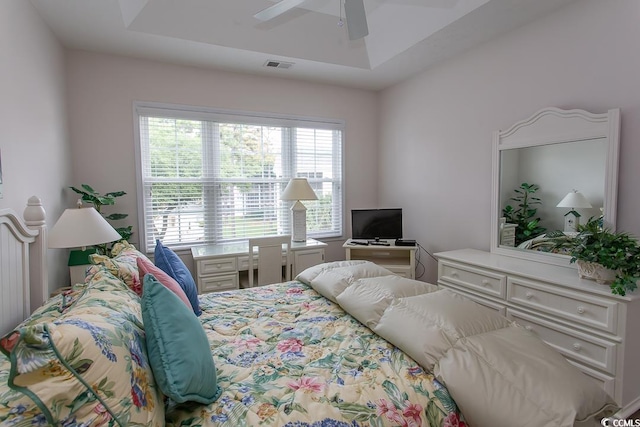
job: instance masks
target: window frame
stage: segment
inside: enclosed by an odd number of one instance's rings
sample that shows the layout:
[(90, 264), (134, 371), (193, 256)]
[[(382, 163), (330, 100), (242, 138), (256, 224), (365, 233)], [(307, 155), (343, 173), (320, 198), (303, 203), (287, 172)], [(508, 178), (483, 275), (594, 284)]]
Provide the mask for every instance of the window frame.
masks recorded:
[[(145, 182), (143, 178), (143, 170), (142, 139), (140, 121), (141, 116), (152, 116), (191, 120), (201, 120), (208, 123), (215, 122), (240, 123), (249, 125), (281, 127), (285, 129), (297, 127), (324, 130), (341, 131), (340, 138), (334, 140), (333, 144), (340, 144), (340, 177), (337, 183), (333, 177), (332, 194), (340, 193), (339, 199), (333, 198), (331, 210), (340, 209), (340, 217), (335, 221), (339, 228), (333, 232), (317, 233), (307, 233), (309, 238), (342, 238), (344, 234), (345, 222), (345, 144), (346, 124), (345, 120), (280, 114), (263, 112), (232, 110), (164, 103), (134, 101), (133, 106), (134, 138), (138, 218), (138, 227), (139, 245), (147, 251), (153, 251), (152, 244), (147, 242), (147, 229), (145, 207)], [(295, 137), (291, 137), (291, 144), (288, 144), (288, 151), (286, 155), (290, 160), (283, 163), (283, 175), (287, 172), (291, 174), (290, 166), (295, 170), (295, 158), (292, 154), (295, 147)], [(205, 227), (205, 241), (201, 244), (219, 244), (223, 241), (215, 241), (215, 227)], [(198, 244), (192, 242), (169, 245), (175, 249), (185, 249)], [(249, 236), (224, 241), (230, 241), (247, 240)], [(291, 218), (287, 216), (286, 220), (290, 228)], [(198, 182), (204, 182), (208, 179), (204, 177)], [(217, 209), (217, 204), (213, 203), (213, 209)], [(338, 149), (334, 146), (331, 153)], [(214, 129), (208, 129), (215, 135)], [(214, 164), (215, 160), (209, 159)], [(215, 180), (214, 176), (209, 177)]]

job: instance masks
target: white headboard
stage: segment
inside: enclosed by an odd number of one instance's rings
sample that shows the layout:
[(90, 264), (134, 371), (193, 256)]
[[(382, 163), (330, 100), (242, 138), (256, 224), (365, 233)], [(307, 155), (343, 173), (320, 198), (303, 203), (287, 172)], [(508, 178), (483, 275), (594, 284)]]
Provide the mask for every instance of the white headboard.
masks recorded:
[(41, 305), (48, 297), (46, 230), (45, 213), (40, 199), (34, 196), (30, 198), (24, 212), (24, 219), (15, 214), (11, 209), (0, 209), (0, 336), (7, 332), (27, 317), (33, 310)]

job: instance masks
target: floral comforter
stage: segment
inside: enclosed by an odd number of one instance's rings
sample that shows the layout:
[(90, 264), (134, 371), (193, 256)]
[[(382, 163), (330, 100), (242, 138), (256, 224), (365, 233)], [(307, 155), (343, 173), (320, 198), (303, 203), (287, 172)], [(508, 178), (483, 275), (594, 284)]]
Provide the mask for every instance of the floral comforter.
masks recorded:
[(293, 427), (314, 426), (463, 426), (457, 407), (445, 388), (411, 359), (346, 313), (338, 306), (301, 282), (289, 282), (249, 290), (200, 295), (203, 314), (200, 318), (209, 339), (223, 395), (212, 405), (186, 404), (170, 408), (167, 413), (167, 426), (289, 426)]

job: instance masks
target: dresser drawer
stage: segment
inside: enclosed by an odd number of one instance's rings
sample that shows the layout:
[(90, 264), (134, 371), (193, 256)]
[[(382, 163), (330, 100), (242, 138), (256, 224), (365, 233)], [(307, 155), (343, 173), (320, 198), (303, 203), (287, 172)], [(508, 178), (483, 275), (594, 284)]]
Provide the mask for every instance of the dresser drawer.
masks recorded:
[(569, 359), (567, 361), (582, 371), (586, 375), (607, 392), (611, 396), (615, 398), (615, 377), (610, 376), (601, 372), (594, 370), (579, 363)]
[(232, 272), (237, 271), (237, 262), (236, 257), (229, 257), (227, 258), (217, 258), (209, 259), (198, 261), (197, 269), (198, 275), (202, 277), (208, 275), (226, 272)]
[(199, 279), (198, 283), (199, 293), (203, 293), (218, 292), (222, 291), (238, 289), (239, 287), (239, 280), (237, 272), (232, 274), (225, 274), (208, 277), (204, 277)]
[(581, 294), (567, 292), (555, 287), (536, 282), (513, 277), (509, 277), (507, 284), (507, 301), (572, 321), (591, 328), (595, 328), (615, 334), (617, 333), (618, 303)]
[(611, 342), (606, 341), (575, 331), (551, 323), (512, 309), (507, 309), (508, 317), (525, 327), (525, 328), (534, 332), (543, 340), (560, 352), (566, 357), (615, 375), (616, 351), (616, 344)]
[(472, 267), (441, 260), (439, 264), (439, 275), (440, 279), (451, 283), (477, 292), (502, 298), (505, 298), (506, 276), (486, 270), (478, 269)]

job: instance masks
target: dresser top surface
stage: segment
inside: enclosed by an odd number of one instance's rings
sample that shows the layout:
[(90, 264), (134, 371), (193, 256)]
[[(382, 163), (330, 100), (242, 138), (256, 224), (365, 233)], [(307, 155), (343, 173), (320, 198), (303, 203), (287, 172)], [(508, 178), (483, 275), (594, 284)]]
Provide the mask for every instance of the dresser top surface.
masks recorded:
[(637, 290), (623, 297), (611, 293), (609, 286), (597, 284), (594, 280), (579, 279), (577, 269), (567, 266), (566, 267), (533, 261), (472, 249), (462, 249), (433, 254), (438, 259), (468, 264), (484, 268), (494, 269), (505, 273), (536, 280), (540, 280), (565, 287), (622, 300), (640, 300), (640, 292)]

